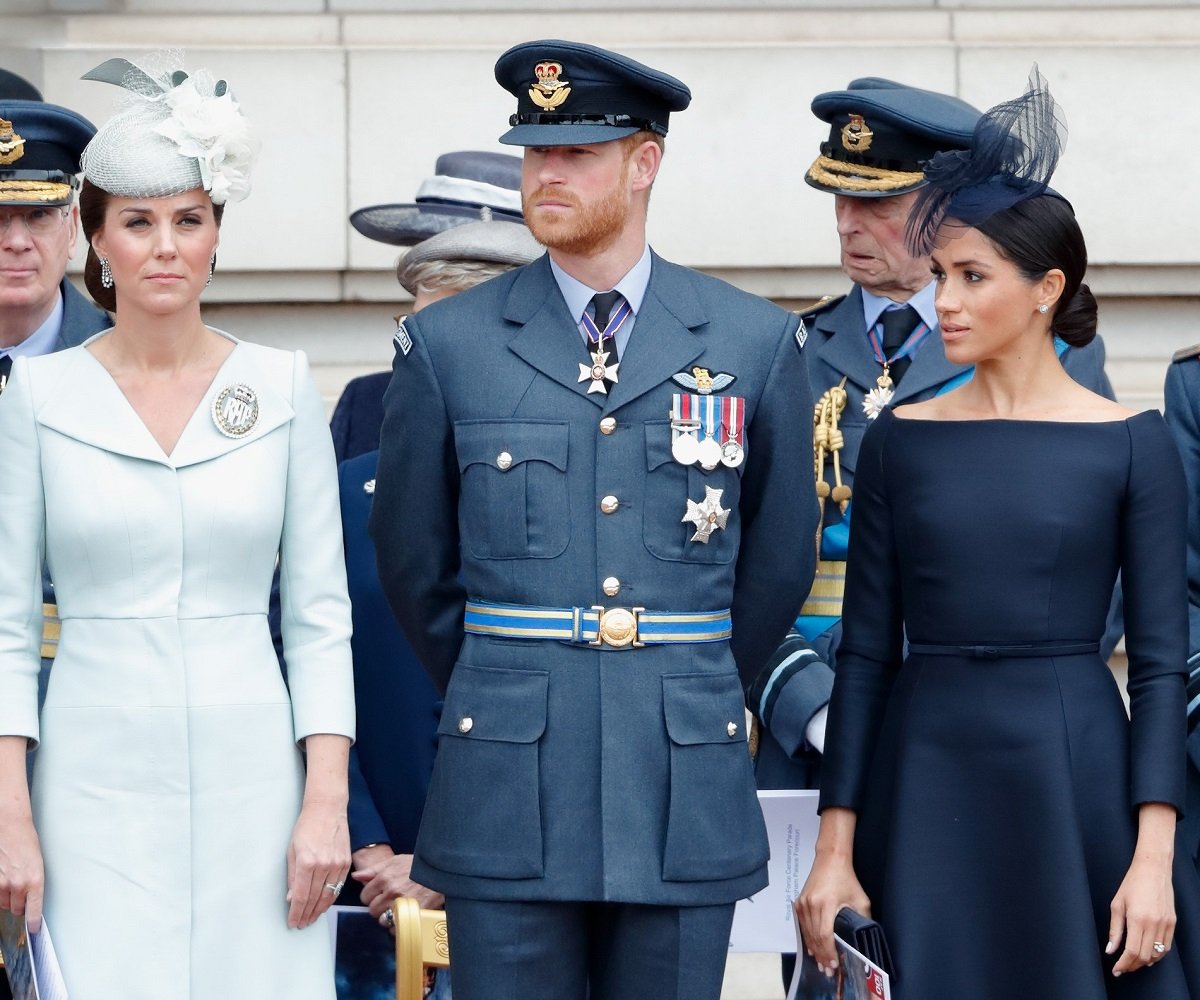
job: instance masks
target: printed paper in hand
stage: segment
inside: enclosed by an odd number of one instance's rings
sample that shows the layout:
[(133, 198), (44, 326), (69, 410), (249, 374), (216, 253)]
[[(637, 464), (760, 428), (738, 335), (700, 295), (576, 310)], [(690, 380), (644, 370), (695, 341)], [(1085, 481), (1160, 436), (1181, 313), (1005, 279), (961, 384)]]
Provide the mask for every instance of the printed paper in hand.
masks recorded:
[(817, 813), (818, 792), (814, 790), (762, 790), (758, 795), (767, 828), (770, 846), (769, 885), (751, 898), (738, 901), (730, 941), (730, 951), (790, 953), (795, 947), (796, 932), (791, 906), (803, 885), (813, 862), (819, 819)]

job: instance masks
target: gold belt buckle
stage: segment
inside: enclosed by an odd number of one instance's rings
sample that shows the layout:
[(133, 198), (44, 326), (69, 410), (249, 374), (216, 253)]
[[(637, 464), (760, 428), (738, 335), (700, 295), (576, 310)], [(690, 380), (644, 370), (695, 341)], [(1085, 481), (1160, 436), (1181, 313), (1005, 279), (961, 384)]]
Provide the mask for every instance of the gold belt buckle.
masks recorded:
[(594, 646), (607, 645), (616, 648), (631, 646), (635, 648), (644, 647), (644, 643), (638, 640), (638, 615), (646, 609), (642, 607), (606, 609), (602, 606), (593, 606), (592, 610), (599, 614), (597, 639), (588, 643)]

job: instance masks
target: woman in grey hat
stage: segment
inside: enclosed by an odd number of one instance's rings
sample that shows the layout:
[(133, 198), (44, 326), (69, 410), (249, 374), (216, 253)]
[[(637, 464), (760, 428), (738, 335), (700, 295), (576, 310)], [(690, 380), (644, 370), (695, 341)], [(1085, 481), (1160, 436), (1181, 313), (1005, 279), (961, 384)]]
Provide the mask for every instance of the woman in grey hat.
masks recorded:
[[(326, 934), (318, 919), (340, 892), (350, 861), (346, 819), (348, 746), (354, 730), (349, 611), (340, 543), (328, 529), (339, 517), (333, 454), (322, 406), (303, 355), (246, 344), (203, 324), (198, 299), (212, 275), (225, 203), (246, 197), (257, 141), (223, 81), (167, 66), (160, 73), (112, 59), (88, 75), (127, 88), (126, 103), (85, 150), (81, 217), (90, 246), (85, 277), (90, 291), (117, 316), (113, 328), (68, 351), (18, 362), (0, 405), (0, 445), (8, 464), (0, 494), (0, 800), (0, 905), (39, 926), (44, 905), (69, 991), (83, 1000), (280, 997), (333, 1000), (334, 986)], [(41, 720), (35, 709), (42, 549), (55, 582), (63, 628)], [(283, 632), (290, 672), (286, 686), (277, 666), (265, 612), (276, 560), (283, 578)], [(24, 748), (40, 739), (31, 809), (24, 785)]]

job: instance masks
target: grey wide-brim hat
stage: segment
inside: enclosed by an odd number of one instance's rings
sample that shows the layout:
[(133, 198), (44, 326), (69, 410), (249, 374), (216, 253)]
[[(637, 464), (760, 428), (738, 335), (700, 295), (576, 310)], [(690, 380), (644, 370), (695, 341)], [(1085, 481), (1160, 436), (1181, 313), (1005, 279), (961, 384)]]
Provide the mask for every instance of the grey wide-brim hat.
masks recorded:
[(437, 234), (413, 246), (403, 258), (396, 274), (400, 283), (412, 296), (418, 294), (414, 274), (418, 266), (435, 261), (500, 263), (518, 266), (533, 262), (545, 252), (545, 247), (534, 238), (528, 227), (522, 224), (491, 221), (464, 224)]
[(413, 203), (371, 205), (355, 210), (350, 216), (351, 225), (366, 238), (393, 245), (413, 246), (443, 231), (472, 222), (498, 220), (523, 224), (521, 193), (522, 159), (511, 154), (471, 150), (447, 152), (437, 158), (434, 176), (422, 182)]

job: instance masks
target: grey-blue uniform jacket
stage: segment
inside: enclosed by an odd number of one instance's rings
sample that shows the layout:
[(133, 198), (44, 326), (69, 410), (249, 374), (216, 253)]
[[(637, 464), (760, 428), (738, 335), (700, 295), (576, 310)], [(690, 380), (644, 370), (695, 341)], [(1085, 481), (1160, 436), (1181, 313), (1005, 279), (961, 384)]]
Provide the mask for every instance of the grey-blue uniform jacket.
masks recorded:
[[(774, 660), (786, 664), (769, 696), (767, 718), (761, 719), (756, 774), (761, 788), (814, 788), (818, 786), (820, 757), (806, 741), (806, 727), (818, 710), (828, 702), (833, 682), (833, 669), (841, 630), (840, 619), (820, 632), (781, 647)], [(805, 353), (812, 394), (815, 399), (844, 379), (848, 399), (839, 423), (845, 442), (839, 454), (843, 482), (851, 487), (862, 438), (871, 421), (862, 408), (865, 393), (874, 388), (882, 369), (875, 359), (865, 331), (862, 291), (856, 284), (850, 293), (802, 315), (809, 334)], [(970, 369), (947, 360), (937, 328), (930, 331), (896, 389), (892, 406), (929, 399), (965, 380)], [(1081, 384), (1109, 398), (1115, 398), (1104, 368), (1105, 352), (1099, 336), (1085, 348), (1065, 350), (1060, 356), (1068, 373)], [(833, 552), (842, 518), (836, 503), (826, 502), (823, 559), (845, 559), (844, 552)], [(832, 484), (834, 480), (826, 460), (825, 479)], [(763, 702), (753, 698), (752, 710), (757, 712)], [(849, 520), (853, 521), (853, 500)]]
[(1200, 865), (1200, 344), (1178, 352), (1167, 372), (1164, 391), (1166, 420), (1174, 436), (1182, 458), (1189, 490), (1187, 569), (1188, 573), (1189, 603), (1188, 753), (1189, 762), (1185, 811), (1180, 831), (1182, 849)]
[[(774, 651), (807, 593), (813, 575), (816, 516), (809, 448), (811, 406), (796, 317), (727, 284), (654, 257), (647, 291), (610, 394), (588, 394), (578, 375), (588, 356), (545, 257), (418, 313), (401, 333), (388, 392), (372, 521), (384, 592), (422, 662), (446, 697), (435, 768), (417, 845), (413, 878), (450, 896), (483, 899), (598, 900), (671, 905), (727, 904), (764, 886), (768, 849), (747, 749), (743, 686)], [(616, 649), (463, 633), (466, 595), (475, 600), (550, 607), (637, 606), (652, 611), (732, 610), (732, 640)], [(669, 416), (675, 375), (695, 366), (737, 376), (726, 392), (746, 399), (746, 458), (739, 468), (684, 466), (672, 460)], [(694, 527), (683, 522), (688, 500), (704, 501), (707, 487), (718, 489), (729, 520), (706, 544), (690, 541)], [(619, 578), (619, 596), (606, 598), (601, 581)], [(605, 496), (618, 498), (614, 513), (601, 512)]]

